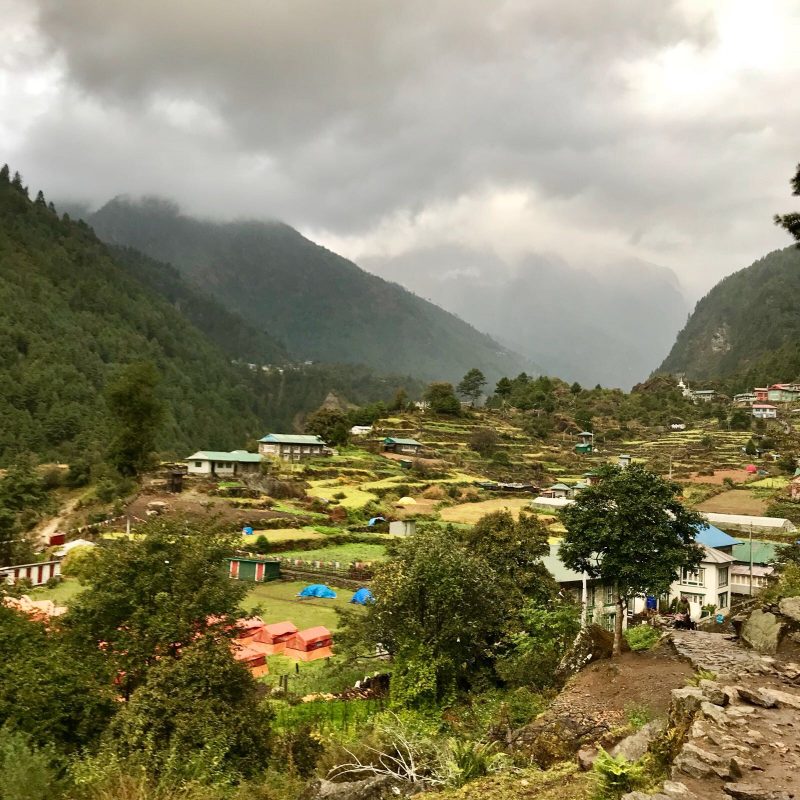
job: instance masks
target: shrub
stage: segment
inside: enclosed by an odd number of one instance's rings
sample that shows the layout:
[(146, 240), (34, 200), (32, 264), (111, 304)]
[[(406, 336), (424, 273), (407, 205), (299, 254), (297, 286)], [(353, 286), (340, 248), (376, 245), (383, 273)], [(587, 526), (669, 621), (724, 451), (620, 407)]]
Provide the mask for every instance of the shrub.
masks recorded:
[(645, 705), (632, 705), (626, 708), (626, 717), (628, 724), (633, 730), (638, 731), (652, 720), (653, 716), (651, 709)]
[(632, 651), (643, 651), (651, 649), (660, 639), (660, 635), (659, 631), (648, 625), (644, 624), (633, 627), (627, 629), (624, 633), (625, 638), (629, 646)]
[(508, 452), (504, 450), (498, 450), (492, 455), (491, 459), (492, 463), (497, 465), (506, 466), (511, 463), (511, 459)]
[(647, 783), (647, 777), (645, 769), (641, 762), (630, 762), (622, 756), (615, 758), (601, 748), (599, 754), (594, 762), (593, 769), (598, 777), (598, 800), (616, 800), (626, 793), (645, 787)]
[(332, 497), (336, 500), (341, 500), (346, 498), (347, 494), (343, 491), (339, 491), (339, 492), (334, 493)]

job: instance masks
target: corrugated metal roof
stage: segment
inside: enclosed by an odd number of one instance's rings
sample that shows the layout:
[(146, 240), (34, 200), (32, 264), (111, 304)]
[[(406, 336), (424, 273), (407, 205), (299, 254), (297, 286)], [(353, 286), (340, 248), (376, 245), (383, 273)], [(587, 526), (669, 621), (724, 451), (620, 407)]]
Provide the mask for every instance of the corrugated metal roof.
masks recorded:
[(740, 540), (734, 538), (711, 524), (707, 524), (699, 529), (698, 527), (695, 539), (697, 543), (711, 548), (730, 547), (740, 543)]
[(325, 443), (319, 436), (314, 435), (280, 434), (270, 433), (259, 440), (260, 442), (271, 443), (308, 445), (312, 444), (319, 445), (324, 445)]
[[(757, 540), (753, 540), (753, 564), (765, 564), (772, 561), (775, 557), (777, 545), (775, 543)], [(736, 561), (749, 564), (750, 560), (750, 542), (742, 542), (733, 548), (733, 554)]]
[(384, 441), (385, 444), (397, 444), (404, 445), (417, 446), (422, 447), (421, 443), (413, 439), (387, 437)]
[(704, 553), (701, 563), (714, 563), (718, 564), (731, 563), (735, 560), (734, 557), (724, 553), (720, 550), (703, 545)]
[(709, 521), (718, 523), (722, 525), (727, 524), (747, 525), (750, 524), (756, 527), (762, 527), (782, 529), (791, 531), (794, 530), (794, 525), (788, 520), (784, 518), (763, 517), (747, 515), (727, 514), (721, 513), (703, 512), (703, 514)]
[(185, 459), (187, 461), (196, 460), (219, 461), (223, 461), (243, 463), (259, 463), (262, 459), (262, 455), (255, 453), (250, 453), (246, 451), (233, 451), (229, 452), (219, 451), (199, 451)]
[(582, 573), (572, 570), (565, 566), (558, 555), (561, 542), (550, 545), (550, 555), (542, 558), (542, 562), (557, 583), (561, 583), (577, 581), (578, 582), (582, 581)]

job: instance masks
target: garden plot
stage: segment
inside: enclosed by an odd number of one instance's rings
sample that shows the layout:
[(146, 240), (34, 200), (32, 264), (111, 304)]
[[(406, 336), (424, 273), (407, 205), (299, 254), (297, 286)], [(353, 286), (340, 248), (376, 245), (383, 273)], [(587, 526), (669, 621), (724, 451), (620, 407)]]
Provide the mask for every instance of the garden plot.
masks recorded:
[(261, 536), (265, 537), (270, 544), (288, 541), (313, 540), (326, 538), (323, 534), (310, 528), (286, 528), (284, 529), (277, 529), (255, 530), (252, 535), (248, 535), (242, 534), (242, 541), (248, 544), (253, 543)]
[(765, 515), (768, 504), (766, 500), (757, 496), (752, 492), (746, 489), (734, 489), (714, 496), (698, 504), (695, 510), (716, 513), (723, 513), (759, 516)]
[(531, 498), (500, 498), (474, 503), (465, 503), (440, 510), (440, 516), (443, 521), (467, 524), (476, 524), (479, 519), (487, 514), (499, 511), (509, 511), (517, 518), (521, 509), (526, 509), (530, 507)]
[(348, 544), (337, 545), (311, 550), (299, 550), (275, 553), (282, 558), (294, 558), (308, 561), (339, 562), (343, 564), (349, 564), (355, 562), (373, 562), (387, 559), (385, 544), (359, 543), (346, 543)]

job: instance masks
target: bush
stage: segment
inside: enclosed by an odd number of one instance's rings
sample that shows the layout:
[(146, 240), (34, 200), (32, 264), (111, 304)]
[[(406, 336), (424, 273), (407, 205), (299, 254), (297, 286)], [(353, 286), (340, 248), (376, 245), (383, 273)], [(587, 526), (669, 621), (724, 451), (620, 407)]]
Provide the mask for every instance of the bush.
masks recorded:
[(648, 781), (645, 769), (641, 762), (631, 762), (621, 756), (615, 759), (602, 748), (594, 762), (593, 769), (598, 777), (598, 800), (616, 800), (624, 794), (645, 787)]
[(492, 463), (496, 465), (507, 466), (511, 464), (511, 459), (508, 452), (504, 450), (498, 450), (492, 455), (491, 459)]
[(645, 624), (634, 627), (628, 628), (624, 633), (625, 638), (631, 650), (637, 652), (651, 649), (660, 639), (661, 634), (654, 628)]

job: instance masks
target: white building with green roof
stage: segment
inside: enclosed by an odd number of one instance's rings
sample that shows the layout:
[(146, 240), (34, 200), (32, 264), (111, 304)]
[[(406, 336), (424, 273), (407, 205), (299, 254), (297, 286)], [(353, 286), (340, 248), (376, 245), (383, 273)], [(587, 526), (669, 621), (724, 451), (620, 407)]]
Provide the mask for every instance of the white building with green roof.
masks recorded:
[(270, 433), (259, 440), (259, 452), (262, 456), (280, 459), (286, 461), (298, 461), (323, 455), (326, 451), (326, 444), (318, 435), (282, 434)]
[(231, 477), (258, 472), (262, 456), (256, 453), (252, 453), (242, 450), (230, 451), (198, 451), (186, 459), (188, 473), (192, 474), (219, 477)]

